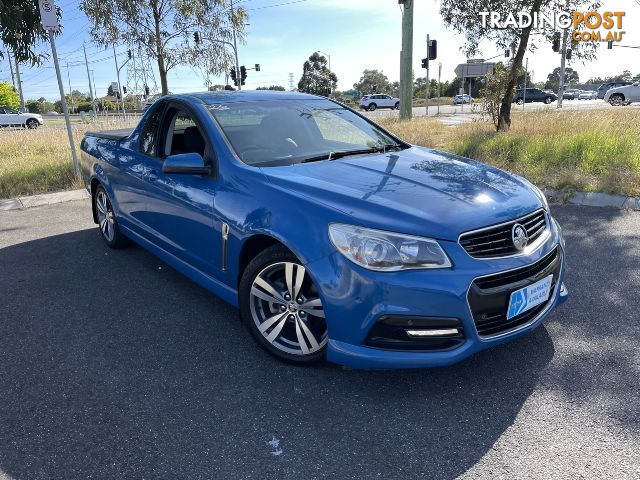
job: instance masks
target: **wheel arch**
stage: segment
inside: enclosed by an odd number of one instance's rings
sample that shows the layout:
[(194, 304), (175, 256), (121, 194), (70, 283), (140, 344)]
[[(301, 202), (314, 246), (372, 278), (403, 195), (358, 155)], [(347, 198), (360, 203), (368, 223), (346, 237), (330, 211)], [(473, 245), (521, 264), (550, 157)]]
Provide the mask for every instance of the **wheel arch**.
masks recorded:
[(237, 274), (236, 285), (238, 288), (244, 272), (251, 261), (254, 258), (266, 249), (275, 245), (281, 245), (286, 248), (299, 258), (301, 258), (292, 249), (281, 240), (272, 235), (260, 232), (253, 234), (244, 240), (240, 248), (237, 265)]

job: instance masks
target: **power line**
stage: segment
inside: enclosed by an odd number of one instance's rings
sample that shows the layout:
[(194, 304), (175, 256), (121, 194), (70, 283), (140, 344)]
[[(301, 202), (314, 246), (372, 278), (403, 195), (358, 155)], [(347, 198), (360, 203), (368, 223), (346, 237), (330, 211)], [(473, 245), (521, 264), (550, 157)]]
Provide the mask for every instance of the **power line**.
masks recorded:
[(302, 3), (309, 1), (307, 0), (295, 0), (291, 1), (282, 3), (269, 5), (247, 9), (246, 10), (246, 11), (250, 11), (261, 10), (271, 8), (284, 6)]

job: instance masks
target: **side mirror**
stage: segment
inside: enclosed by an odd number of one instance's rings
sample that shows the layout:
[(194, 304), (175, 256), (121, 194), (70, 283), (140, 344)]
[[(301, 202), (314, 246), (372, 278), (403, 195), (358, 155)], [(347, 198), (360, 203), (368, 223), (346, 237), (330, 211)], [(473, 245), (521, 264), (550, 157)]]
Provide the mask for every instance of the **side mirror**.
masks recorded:
[(203, 175), (209, 175), (212, 167), (205, 165), (203, 157), (197, 153), (186, 153), (184, 154), (179, 154), (171, 155), (165, 158), (162, 169), (162, 172), (166, 174), (180, 174)]

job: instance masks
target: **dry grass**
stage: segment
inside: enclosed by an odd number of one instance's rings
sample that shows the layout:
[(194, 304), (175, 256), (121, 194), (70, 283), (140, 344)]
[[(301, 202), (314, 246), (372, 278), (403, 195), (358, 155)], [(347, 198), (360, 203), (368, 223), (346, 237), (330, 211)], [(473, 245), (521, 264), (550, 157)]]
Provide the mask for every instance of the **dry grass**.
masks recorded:
[[(610, 108), (601, 110), (571, 111), (542, 110), (531, 112), (514, 112), (511, 131), (497, 134), (492, 125), (486, 121), (472, 122), (455, 127), (445, 126), (436, 119), (420, 117), (404, 122), (391, 117), (380, 118), (379, 123), (410, 143), (445, 150), (482, 161), (524, 176), (539, 185), (571, 191), (600, 191), (640, 196), (640, 110), (631, 108)], [(0, 130), (0, 199), (79, 187), (80, 183), (74, 176), (66, 130), (61, 127), (34, 130)], [(77, 124), (73, 126), (77, 149), (85, 131), (93, 129), (110, 129), (130, 127), (137, 121), (100, 120), (93, 124)]]
[[(62, 125), (49, 128), (45, 126), (36, 130), (8, 129), (0, 130), (0, 198), (9, 198), (81, 187), (81, 181), (75, 177), (66, 129)], [(79, 144), (86, 130), (124, 128), (132, 125), (130, 121), (110, 120), (98, 120), (93, 123), (72, 125), (76, 147), (79, 156)]]
[(485, 122), (472, 122), (455, 128), (447, 127), (440, 128), (423, 119), (415, 119), (409, 122), (383, 122), (385, 126), (409, 142), (445, 150), (482, 161), (521, 175), (540, 186), (563, 189), (567, 191), (599, 191), (640, 196), (640, 110), (628, 108), (602, 109), (603, 110), (571, 111), (544, 110), (523, 113), (519, 112), (514, 113), (510, 131), (506, 133), (496, 133), (492, 124)]

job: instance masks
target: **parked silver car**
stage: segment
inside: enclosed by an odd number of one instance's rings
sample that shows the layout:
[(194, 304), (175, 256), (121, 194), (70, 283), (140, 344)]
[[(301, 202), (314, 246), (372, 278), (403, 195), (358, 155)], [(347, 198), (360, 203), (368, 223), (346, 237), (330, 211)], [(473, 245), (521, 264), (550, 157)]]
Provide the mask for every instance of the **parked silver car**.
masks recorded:
[(363, 96), (360, 100), (360, 108), (366, 110), (373, 111), (379, 108), (400, 109), (400, 99), (384, 94), (372, 94)]
[(633, 102), (640, 102), (640, 82), (636, 82), (632, 84), (609, 89), (604, 96), (604, 100), (614, 106), (627, 105)]
[(456, 105), (465, 104), (469, 104), (473, 102), (473, 99), (467, 94), (463, 94), (465, 95), (455, 95), (453, 99), (453, 104)]
[(597, 99), (597, 91), (582, 91), (579, 95), (579, 100), (588, 100)]

